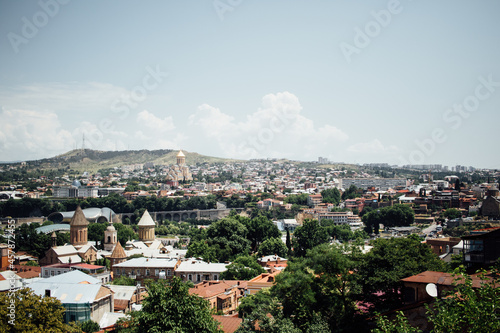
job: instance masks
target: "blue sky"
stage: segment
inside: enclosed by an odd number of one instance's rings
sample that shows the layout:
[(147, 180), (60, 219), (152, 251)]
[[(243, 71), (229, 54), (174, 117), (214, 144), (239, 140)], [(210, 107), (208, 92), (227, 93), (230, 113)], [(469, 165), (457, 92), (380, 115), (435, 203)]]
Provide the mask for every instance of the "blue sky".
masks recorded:
[(0, 161), (25, 160), (50, 157), (81, 146), (84, 135), (86, 148), (105, 150), (179, 148), (207, 155), (248, 159), (259, 157), (317, 160), (319, 155), (336, 162), (364, 163), (468, 165), (500, 169), (500, 157), (496, 152), (497, 125), (500, 121), (500, 1), (318, 1), (210, 0), (188, 1), (84, 1), (71, 0), (0, 1)]

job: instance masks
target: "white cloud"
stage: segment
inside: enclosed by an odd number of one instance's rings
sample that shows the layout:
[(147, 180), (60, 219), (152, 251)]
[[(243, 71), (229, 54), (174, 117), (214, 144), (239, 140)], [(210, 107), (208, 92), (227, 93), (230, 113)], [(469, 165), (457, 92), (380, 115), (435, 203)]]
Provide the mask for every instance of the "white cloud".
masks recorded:
[(0, 154), (3, 160), (12, 160), (35, 159), (50, 156), (72, 148), (75, 141), (70, 131), (63, 129), (57, 115), (53, 112), (42, 112), (30, 110), (2, 108), (0, 115), (0, 148)]
[(338, 143), (348, 139), (348, 135), (333, 125), (327, 124), (320, 126), (315, 125), (313, 121), (302, 114), (302, 107), (297, 97), (288, 92), (269, 94), (262, 98), (262, 107), (253, 113), (246, 116), (243, 121), (238, 121), (233, 117), (212, 106), (205, 104), (199, 106), (197, 112), (189, 117), (189, 124), (196, 133), (201, 133), (205, 136), (215, 141), (224, 156), (238, 158), (275, 157), (284, 157), (301, 159), (316, 158), (323, 155), (325, 149), (333, 150)]
[(164, 132), (170, 131), (175, 129), (174, 121), (172, 116), (169, 116), (162, 119), (147, 111), (148, 110), (143, 110), (137, 114), (137, 119), (138, 124), (155, 131)]

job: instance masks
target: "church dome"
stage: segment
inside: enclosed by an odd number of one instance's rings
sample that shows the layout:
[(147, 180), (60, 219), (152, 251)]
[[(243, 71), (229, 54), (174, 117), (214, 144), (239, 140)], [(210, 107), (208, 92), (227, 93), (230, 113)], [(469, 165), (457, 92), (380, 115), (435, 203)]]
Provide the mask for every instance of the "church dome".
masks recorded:
[(76, 179), (74, 179), (73, 183), (72, 181), (72, 186), (77, 187), (75, 188), (80, 188), (82, 186), (81, 182)]
[(115, 227), (111, 224), (107, 227), (106, 231), (112, 232), (116, 231)]
[(178, 152), (177, 157), (185, 157), (184, 152), (183, 154), (182, 150), (179, 150), (179, 154)]

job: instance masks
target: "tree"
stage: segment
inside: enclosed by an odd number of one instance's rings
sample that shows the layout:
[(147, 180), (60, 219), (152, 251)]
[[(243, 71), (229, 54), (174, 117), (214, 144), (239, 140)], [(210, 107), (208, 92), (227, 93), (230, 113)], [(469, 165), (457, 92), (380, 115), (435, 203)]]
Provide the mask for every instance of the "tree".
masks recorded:
[(212, 317), (208, 301), (196, 295), (190, 295), (188, 286), (182, 282), (181, 278), (175, 277), (171, 280), (154, 283), (149, 287), (148, 296), (144, 299), (142, 310), (135, 313), (128, 323), (121, 323), (120, 326), (128, 325), (128, 332), (135, 332), (139, 333), (146, 332), (174, 332), (178, 333), (185, 332), (223, 332), (218, 329), (218, 324)]
[(271, 289), (271, 295), (276, 297), (286, 318), (291, 318), (292, 322), (304, 331), (313, 323), (320, 327), (327, 323), (331, 331), (338, 331), (345, 327), (350, 327), (352, 331), (358, 331), (354, 328), (355, 316), (355, 296), (360, 290), (357, 280), (352, 272), (357, 266), (356, 258), (359, 254), (355, 252), (354, 248), (343, 248), (328, 244), (322, 244), (306, 252), (306, 256), (292, 259), (285, 270), (276, 277), (276, 283)]
[(455, 208), (447, 208), (443, 214), (443, 216), (451, 220), (452, 219), (458, 218), (462, 216), (461, 211)]
[(286, 228), (286, 245), (288, 252), (287, 251), (288, 256), (290, 256), (292, 252), (292, 243), (291, 239), (290, 232), (289, 228)]
[(212, 262), (217, 261), (215, 248), (208, 245), (207, 241), (204, 240), (192, 241), (189, 243), (188, 250), (185, 256), (189, 258), (192, 257), (201, 258), (207, 262)]
[(379, 225), (382, 224), (386, 227), (403, 226), (407, 226), (411, 225), (414, 221), (414, 212), (409, 206), (401, 204), (397, 204), (393, 206), (385, 207), (375, 210), (363, 215), (362, 219), (366, 226), (366, 231), (369, 233), (375, 232), (377, 235), (379, 232)]
[(81, 324), (80, 326), (83, 332), (84, 331), (86, 333), (92, 333), (100, 331), (100, 327), (98, 323), (89, 319), (89, 320), (86, 321), (82, 323)]
[(357, 197), (360, 197), (361, 195), (362, 194), (358, 193), (358, 189), (355, 185), (351, 185), (348, 189), (343, 192), (341, 198), (342, 200), (353, 199)]
[(341, 195), (340, 191), (336, 188), (331, 188), (333, 189), (326, 189), (322, 191), (321, 192), (322, 198), (322, 202), (327, 203), (331, 203), (337, 205), (339, 204), (341, 199)]
[(329, 238), (326, 228), (320, 225), (320, 224), (317, 220), (305, 219), (302, 226), (297, 227), (294, 233), (294, 254), (298, 256), (304, 256), (307, 250), (312, 248), (323, 243), (328, 242)]
[(131, 286), (135, 286), (136, 284), (135, 280), (127, 276), (123, 275), (113, 280), (112, 283), (114, 285), (120, 285)]
[(269, 238), (262, 242), (258, 249), (258, 252), (259, 256), (273, 255), (277, 255), (281, 257), (287, 257), (288, 255), (288, 249), (287, 247), (280, 238)]
[[(471, 276), (464, 273), (462, 268), (457, 268), (454, 272), (454, 289), (443, 295), (443, 297), (436, 298), (432, 306), (426, 305), (428, 319), (433, 328), (431, 332), (435, 333), (446, 332), (454, 333), (467, 332), (500, 332), (500, 323), (498, 320), (500, 313), (500, 279), (497, 271), (490, 276), (486, 276), (485, 272), (480, 272), (479, 276), (482, 281), (479, 288), (473, 287)], [(394, 322), (385, 317), (381, 317), (377, 318), (377, 324), (379, 328), (374, 331), (378, 333), (392, 332), (396, 333), (403, 332), (422, 332), (410, 324), (401, 311)]]
[(251, 242), (251, 250), (256, 251), (261, 243), (267, 239), (281, 236), (280, 232), (276, 225), (272, 223), (269, 219), (263, 216), (259, 216), (252, 219), (241, 217), (237, 218), (247, 227), (248, 233), (247, 237)]
[(257, 276), (265, 271), (258, 263), (254, 256), (245, 255), (237, 257), (233, 263), (229, 264), (226, 268), (227, 270), (221, 273), (220, 276), (221, 279), (230, 280), (249, 280)]
[[(363, 257), (357, 275), (359, 282), (363, 288), (363, 292), (360, 296), (363, 301), (374, 304), (376, 309), (382, 311), (394, 308), (402, 304), (402, 293), (400, 292), (402, 287), (401, 279), (407, 277), (429, 270), (436, 271), (446, 271), (446, 265), (431, 250), (426, 244), (422, 244), (417, 235), (412, 235), (406, 238), (376, 239), (373, 243), (373, 249)], [(376, 292), (383, 292), (383, 295), (377, 295)]]
[(229, 261), (241, 254), (249, 254), (250, 242), (247, 238), (248, 230), (241, 222), (233, 218), (224, 218), (212, 224), (207, 230), (207, 237), (209, 246), (214, 246), (216, 253), (216, 257), (219, 262)]
[[(65, 325), (63, 318), (65, 310), (60, 301), (52, 297), (44, 297), (37, 295), (29, 288), (25, 288), (18, 291), (0, 294), (0, 331), (5, 332), (31, 332), (35, 333), (52, 332), (59, 332), (63, 333), (70, 332), (81, 332), (81, 330), (76, 330), (74, 326)], [(11, 308), (16, 309), (11, 312)]]

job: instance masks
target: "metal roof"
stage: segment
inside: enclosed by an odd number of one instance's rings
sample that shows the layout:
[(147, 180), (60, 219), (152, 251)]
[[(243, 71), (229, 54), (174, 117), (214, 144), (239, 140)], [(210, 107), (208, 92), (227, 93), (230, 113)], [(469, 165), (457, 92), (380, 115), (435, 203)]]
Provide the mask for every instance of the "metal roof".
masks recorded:
[(117, 264), (113, 265), (113, 267), (135, 267), (140, 268), (144, 267), (149, 268), (147, 267), (156, 268), (156, 267), (163, 268), (174, 268), (177, 263), (178, 259), (167, 259), (151, 258), (147, 258), (144, 257), (140, 258), (134, 258), (124, 262)]

